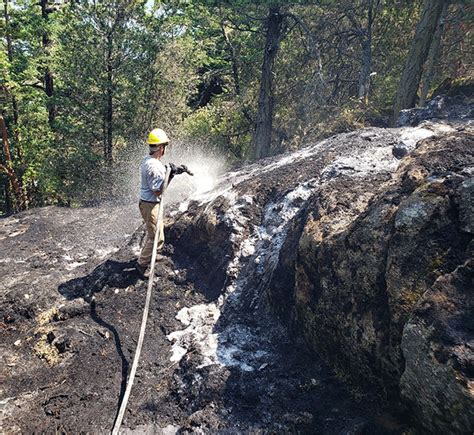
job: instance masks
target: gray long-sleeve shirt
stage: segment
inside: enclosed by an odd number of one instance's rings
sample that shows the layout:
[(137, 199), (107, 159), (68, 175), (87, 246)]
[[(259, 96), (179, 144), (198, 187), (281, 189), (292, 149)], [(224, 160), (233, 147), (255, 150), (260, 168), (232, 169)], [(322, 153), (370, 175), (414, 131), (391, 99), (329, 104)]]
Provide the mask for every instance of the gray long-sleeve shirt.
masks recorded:
[(156, 196), (154, 192), (161, 190), (166, 173), (166, 168), (160, 160), (152, 157), (153, 156), (145, 156), (141, 164), (141, 176), (140, 199), (145, 201), (154, 202), (159, 202), (160, 198)]

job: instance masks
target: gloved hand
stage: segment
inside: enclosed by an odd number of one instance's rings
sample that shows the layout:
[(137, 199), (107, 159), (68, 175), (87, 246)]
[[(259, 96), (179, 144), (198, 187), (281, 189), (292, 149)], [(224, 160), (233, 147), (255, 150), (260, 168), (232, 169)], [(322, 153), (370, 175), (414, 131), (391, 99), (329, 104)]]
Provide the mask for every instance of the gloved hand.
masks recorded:
[(177, 173), (178, 168), (175, 164), (171, 163), (169, 163), (170, 171), (170, 175), (169, 179), (171, 180)]
[(176, 166), (175, 164), (171, 163), (169, 163), (170, 171), (170, 180), (176, 175), (181, 174), (185, 172), (189, 174), (189, 175), (193, 175), (193, 173), (188, 169), (186, 165), (184, 165)]
[(170, 172), (168, 183), (170, 183), (172, 179), (173, 179), (175, 175), (181, 174), (185, 172), (189, 174), (189, 175), (193, 175), (193, 173), (184, 165), (177, 166), (174, 164), (169, 162)]
[(186, 173), (192, 176), (194, 175), (189, 169), (186, 165), (182, 164), (184, 165), (179, 166), (178, 169), (179, 172), (177, 172), (178, 174), (182, 173)]

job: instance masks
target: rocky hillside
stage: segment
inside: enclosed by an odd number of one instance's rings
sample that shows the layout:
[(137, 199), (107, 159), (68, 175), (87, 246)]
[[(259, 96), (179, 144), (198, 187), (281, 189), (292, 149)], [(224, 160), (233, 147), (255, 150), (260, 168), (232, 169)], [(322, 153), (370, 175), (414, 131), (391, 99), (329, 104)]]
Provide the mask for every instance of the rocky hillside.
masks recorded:
[(357, 380), (362, 375), (365, 382), (377, 385), (391, 395), (401, 394), (401, 398), (416, 414), (420, 422), (434, 433), (468, 433), (474, 422), (473, 386), (472, 381), (474, 356), (472, 344), (474, 311), (472, 245), (474, 179), (472, 175), (474, 135), (456, 132), (423, 141), (413, 153), (405, 159), (390, 180), (370, 176), (359, 179), (340, 177), (315, 193), (295, 225), (298, 229), (280, 253), (280, 274), (270, 284), (269, 301), (278, 307), (282, 298), (286, 298), (286, 312), (311, 345), (329, 361), (347, 371)]
[[(296, 152), (264, 160), (222, 176), (214, 189), (169, 208), (166, 249), (158, 265), (154, 297), (141, 364), (124, 423), (129, 432), (224, 431), (293, 431), (319, 433), (400, 433), (414, 426), (433, 433), (470, 433), (474, 427), (474, 371), (472, 265), (474, 133), (469, 116), (459, 115), (454, 119), (425, 121), (418, 125), (393, 129), (372, 128), (335, 136)], [(146, 286), (131, 270), (143, 230), (127, 236), (137, 221), (135, 207), (78, 210), (40, 209), (1, 221), (1, 287), (3, 373), (7, 380), (2, 387), (3, 427), (10, 431), (110, 431), (136, 345)], [(386, 409), (399, 409), (403, 414), (391, 415)], [(122, 232), (111, 230), (111, 225), (127, 228)], [(116, 250), (105, 259), (105, 248)]]
[[(472, 322), (473, 312), (472, 260), (474, 137), (470, 126), (445, 123), (426, 123), (420, 128), (395, 130), (370, 129), (337, 136), (295, 154), (248, 168), (230, 176), (232, 183), (226, 181), (221, 192), (209, 201), (191, 203), (186, 213), (178, 218), (172, 230), (176, 246), (188, 249), (190, 260), (214, 295), (227, 294), (220, 309), (227, 320), (219, 332), (233, 327), (243, 311), (254, 317), (268, 306), (289, 322), (297, 334), (304, 336), (307, 344), (328, 362), (350, 376), (354, 382), (373, 387), (390, 400), (396, 401), (400, 398), (421, 425), (434, 433), (467, 433), (474, 427)], [(195, 338), (204, 331), (196, 327)]]

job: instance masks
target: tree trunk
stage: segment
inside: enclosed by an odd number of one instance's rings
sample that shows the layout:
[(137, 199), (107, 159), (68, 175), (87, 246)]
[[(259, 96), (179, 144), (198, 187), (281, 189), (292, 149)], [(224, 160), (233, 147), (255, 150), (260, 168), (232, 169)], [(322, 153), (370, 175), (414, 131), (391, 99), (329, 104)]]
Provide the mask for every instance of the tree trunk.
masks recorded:
[(367, 26), (364, 30), (364, 38), (362, 42), (362, 66), (359, 79), (359, 91), (358, 93), (359, 99), (363, 100), (368, 104), (368, 99), (370, 84), (370, 76), (372, 65), (372, 36), (373, 14), (373, 1), (369, 0), (367, 18)]
[(234, 82), (234, 87), (236, 96), (240, 97), (241, 95), (240, 76), (239, 78), (238, 64), (236, 52), (234, 47), (228, 35), (224, 22), (220, 22), (222, 32), (231, 61), (232, 69), (232, 74)]
[[(5, 36), (7, 44), (7, 56), (10, 64), (14, 63), (13, 62), (13, 52), (9, 21), (8, 0), (4, 0), (4, 9), (5, 31)], [(16, 127), (18, 124), (19, 112), (16, 98), (12, 93), (11, 97), (13, 113), (13, 119)]]
[[(43, 76), (45, 92), (47, 96), (47, 101), (48, 119), (50, 126), (53, 126), (56, 114), (56, 107), (53, 99), (54, 93), (54, 82), (52, 72), (47, 64), (44, 70), (44, 78)], [(48, 31), (44, 31), (42, 37), (42, 45), (44, 50), (48, 55), (48, 62), (52, 42), (49, 36)], [(48, 4), (48, 0), (42, 0), (40, 1), (42, 16), (43, 20), (48, 21), (48, 15), (53, 11)]]
[(276, 56), (278, 52), (282, 31), (282, 27), (283, 17), (280, 13), (280, 7), (276, 6), (269, 7), (269, 13), (266, 21), (267, 25), (266, 38), (260, 85), (258, 108), (255, 137), (255, 157), (258, 159), (270, 155), (272, 130), (273, 110), (273, 91), (272, 87), (273, 75), (273, 67)]
[(110, 34), (107, 39), (106, 72), (107, 70), (106, 93), (104, 112), (104, 158), (107, 164), (112, 163), (113, 133), (113, 73), (112, 56), (113, 44), (112, 35)]
[(427, 97), (430, 88), (433, 80), (435, 63), (439, 55), (442, 37), (444, 33), (445, 20), (449, 3), (445, 2), (443, 7), (428, 55), (428, 59), (424, 68), (423, 76), (421, 81), (420, 96), (419, 106), (424, 107)]
[(10, 195), (9, 190), (9, 185), (10, 183), (8, 178), (6, 177), (1, 177), (2, 183), (2, 190), (0, 193), (0, 198), (4, 197), (4, 201), (2, 211), (4, 214), (9, 215), (13, 212), (13, 204), (12, 204)]
[[(13, 168), (13, 164), (10, 151), (10, 147), (8, 137), (6, 126), (3, 116), (0, 115), (0, 126), (2, 137), (3, 151), (5, 162), (4, 164), (0, 163), (0, 171), (4, 172), (7, 176), (10, 182), (12, 188), (12, 192), (15, 200), (15, 205), (14, 207), (15, 211), (20, 211), (26, 209), (26, 197), (20, 183), (18, 178)], [(9, 194), (7, 189), (6, 195)]]
[(370, 77), (372, 62), (371, 39), (371, 35), (369, 35), (366, 40), (362, 43), (363, 52), (362, 57), (362, 67), (359, 80), (359, 88), (358, 97), (366, 103), (368, 103), (368, 99), (370, 87)]
[(232, 43), (229, 37), (224, 24), (221, 20), (221, 29), (231, 61), (232, 69), (232, 75), (233, 77), (235, 94), (241, 106), (243, 114), (249, 123), (253, 125), (254, 121), (249, 112), (243, 103), (241, 87), (241, 83), (239, 73), (239, 66), (238, 57), (235, 48)]
[(422, 73), (423, 67), (427, 58), (428, 54), (440, 16), (444, 7), (448, 0), (425, 0), (425, 4), (423, 9), (421, 18), (417, 26), (416, 31), (400, 82), (394, 106), (392, 124), (396, 124), (400, 110), (414, 107), (416, 102), (416, 97)]

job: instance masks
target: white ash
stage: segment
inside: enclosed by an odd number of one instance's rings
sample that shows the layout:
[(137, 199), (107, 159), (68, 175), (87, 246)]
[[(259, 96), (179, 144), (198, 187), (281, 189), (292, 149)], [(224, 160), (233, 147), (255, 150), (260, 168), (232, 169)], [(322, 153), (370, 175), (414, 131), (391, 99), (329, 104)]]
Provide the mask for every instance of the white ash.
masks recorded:
[[(171, 361), (179, 361), (191, 348), (196, 350), (201, 357), (200, 367), (216, 364), (227, 367), (237, 367), (244, 371), (255, 370), (265, 364), (270, 354), (260, 336), (248, 327), (238, 322), (230, 325), (221, 331), (216, 332), (216, 325), (223, 309), (228, 310), (234, 303), (238, 302), (249, 278), (244, 268), (251, 258), (262, 260), (267, 265), (267, 269), (260, 268), (251, 272), (270, 277), (277, 264), (279, 252), (285, 238), (285, 226), (297, 213), (304, 201), (308, 199), (315, 188), (314, 179), (292, 190), (277, 204), (267, 205), (262, 224), (246, 238), (245, 234), (247, 218), (242, 215), (241, 210), (253, 200), (248, 196), (243, 196), (233, 202), (225, 217), (234, 228), (233, 241), (239, 248), (228, 267), (227, 272), (231, 280), (226, 287), (224, 294), (219, 297), (217, 303), (201, 304), (180, 310), (176, 318), (187, 328), (173, 332), (166, 337), (173, 342)], [(254, 297), (259, 298), (257, 293)]]
[[(197, 201), (208, 209), (217, 198), (225, 197), (229, 204), (223, 219), (232, 229), (231, 241), (237, 250), (227, 269), (228, 281), (223, 293), (216, 302), (182, 309), (177, 316), (186, 328), (169, 334), (167, 338), (173, 342), (171, 360), (177, 362), (191, 349), (197, 351), (202, 358), (201, 367), (214, 364), (237, 367), (245, 371), (257, 369), (265, 363), (264, 359), (268, 353), (260, 337), (256, 337), (253, 332), (239, 322), (237, 318), (222, 330), (218, 330), (217, 324), (223, 310), (229, 315), (238, 311), (244, 292), (254, 292), (244, 296), (253, 298), (251, 306), (256, 308), (277, 265), (280, 251), (286, 236), (286, 225), (298, 212), (320, 183), (324, 183), (334, 176), (343, 172), (347, 175), (357, 177), (372, 172), (393, 172), (398, 166), (399, 162), (392, 154), (392, 145), (371, 145), (355, 148), (351, 154), (338, 157), (328, 164), (319, 177), (300, 185), (276, 203), (271, 203), (266, 207), (261, 225), (255, 228), (249, 228), (248, 218), (241, 213), (254, 200), (248, 195), (239, 197), (234, 187), (254, 176), (303, 159), (315, 158), (322, 149), (331, 146), (331, 140), (325, 140), (295, 153), (284, 155), (277, 159), (255, 163), (241, 170), (225, 174), (218, 182), (214, 191), (191, 196), (188, 201)], [(420, 140), (435, 134), (434, 129), (419, 127), (394, 129), (392, 133), (395, 141), (401, 138), (409, 144), (415, 144)], [(251, 289), (247, 284), (250, 280), (260, 282), (259, 288)], [(377, 131), (367, 131), (371, 138), (378, 136)], [(354, 133), (348, 133), (343, 139), (350, 140)], [(188, 207), (188, 202), (179, 209), (184, 212)]]

